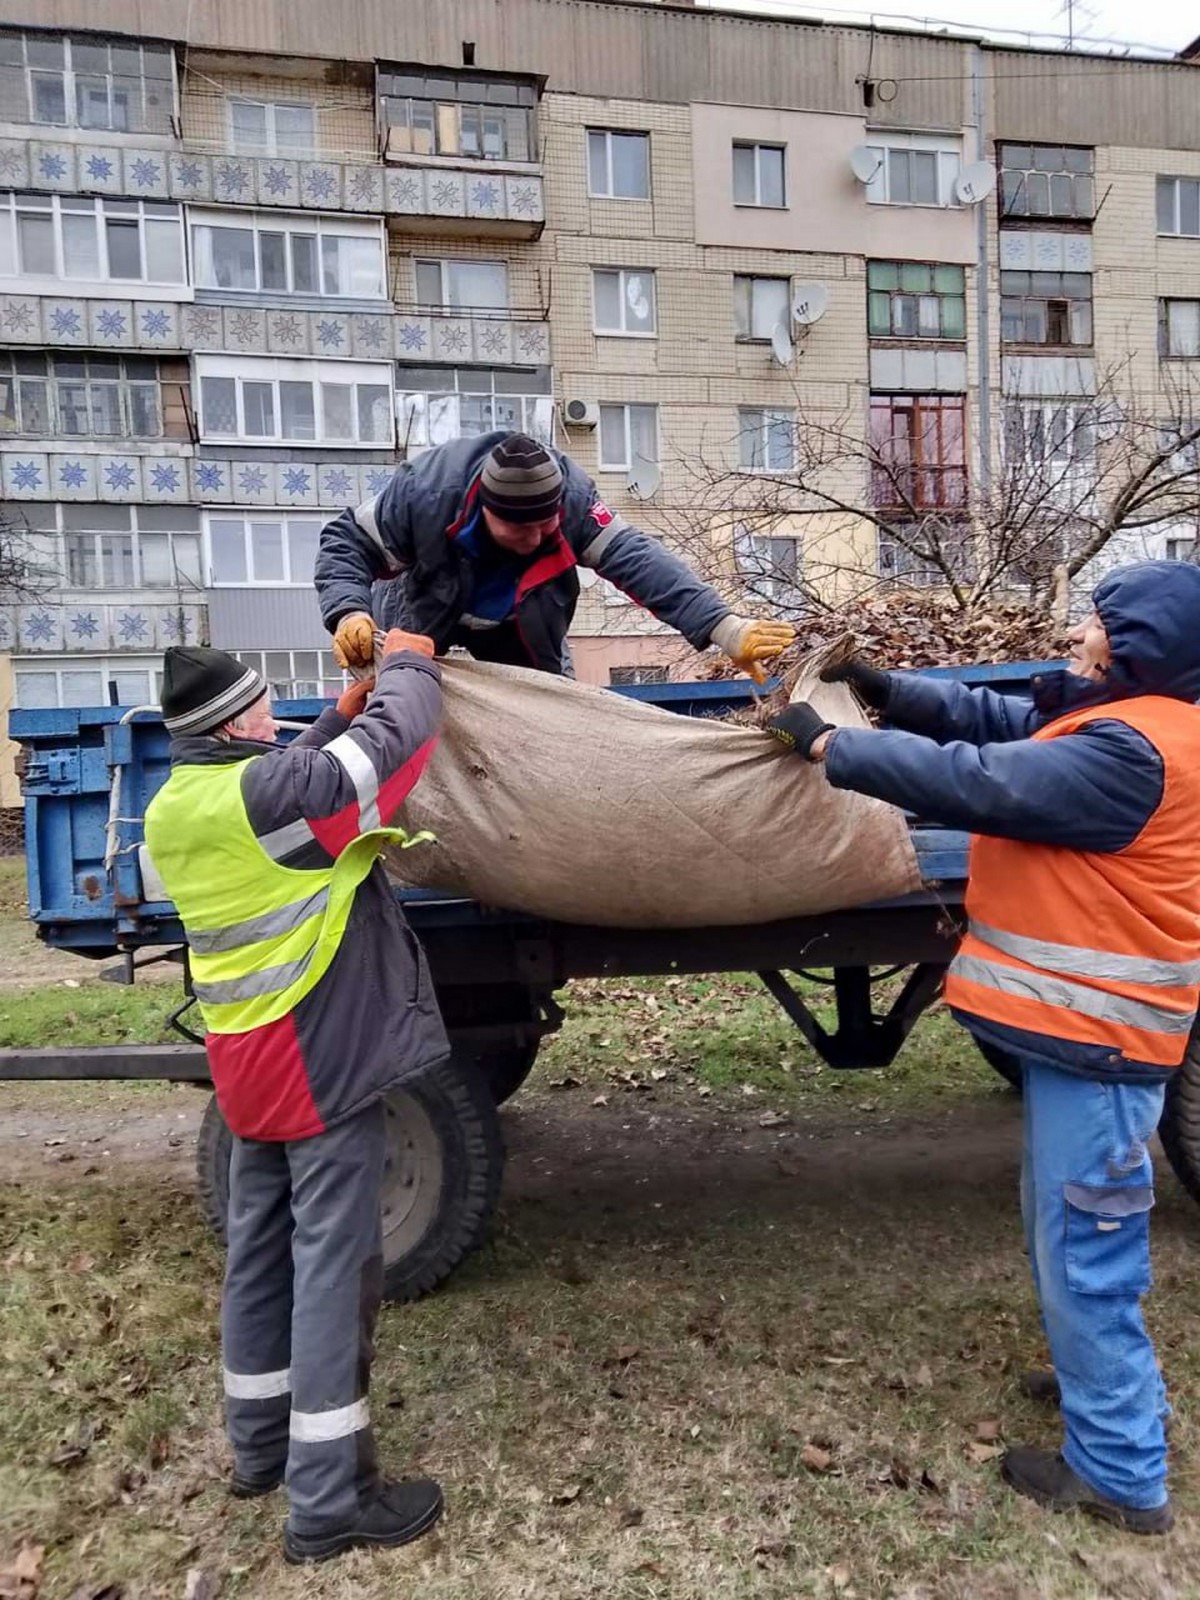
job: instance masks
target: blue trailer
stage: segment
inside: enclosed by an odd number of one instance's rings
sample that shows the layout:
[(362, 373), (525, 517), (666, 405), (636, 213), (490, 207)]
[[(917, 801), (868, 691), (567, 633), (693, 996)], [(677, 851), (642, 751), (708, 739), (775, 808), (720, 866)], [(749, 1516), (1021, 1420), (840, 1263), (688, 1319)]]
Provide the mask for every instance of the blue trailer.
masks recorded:
[[(400, 892), (409, 921), (424, 943), (454, 1050), (444, 1067), (389, 1101), (390, 1148), (384, 1218), (387, 1291), (392, 1298), (411, 1298), (435, 1287), (483, 1238), (500, 1189), (504, 1152), (496, 1107), (517, 1090), (532, 1067), (541, 1040), (564, 1020), (556, 995), (569, 979), (754, 971), (817, 1052), (831, 1067), (849, 1070), (886, 1068), (937, 993), (961, 931), (967, 838), (911, 819), (924, 884), (918, 893), (842, 912), (753, 926), (634, 931), (554, 922), (429, 892)], [(184, 989), (171, 1015), (180, 1044), (79, 1049), (0, 1050), (0, 1079), (159, 1078), (210, 1086), (202, 1039), (191, 1029), (184, 930), (143, 852), (141, 817), (167, 772), (168, 736), (156, 713), (105, 708), (13, 711), (8, 732), (22, 747), (30, 908), (41, 938), (51, 946), (115, 964), (114, 979), (132, 983), (141, 966), (168, 960), (179, 964)], [(1172, 1087), (1160, 1133), (1181, 1182), (1200, 1201), (1200, 1036), (1194, 1034), (1185, 1064)], [(617, 691), (680, 714), (716, 717), (747, 706), (750, 688), (743, 680), (628, 687)], [(229, 1136), (211, 1096), (200, 1133), (197, 1162), (201, 1200), (211, 1225), (220, 1233), (227, 1209)], [(1023, 693), (1038, 665), (938, 670), (1006, 692)], [(823, 1027), (788, 974), (815, 975), (827, 983), (836, 1008), (836, 1027)], [(277, 715), (298, 724), (315, 719), (324, 701), (282, 703)], [(992, 1066), (1015, 1082), (1015, 1064), (1001, 1053), (987, 1053)], [(888, 981), (886, 1007), (876, 1004), (881, 981)]]

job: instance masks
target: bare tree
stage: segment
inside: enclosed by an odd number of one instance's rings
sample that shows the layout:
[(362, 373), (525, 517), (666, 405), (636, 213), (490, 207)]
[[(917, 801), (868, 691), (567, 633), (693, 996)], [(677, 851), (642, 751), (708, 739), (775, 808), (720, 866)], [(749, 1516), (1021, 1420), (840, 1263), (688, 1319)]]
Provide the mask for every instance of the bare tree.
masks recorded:
[(26, 520), (10, 505), (0, 504), (0, 607), (31, 602), (55, 581), (55, 574), (39, 562)]

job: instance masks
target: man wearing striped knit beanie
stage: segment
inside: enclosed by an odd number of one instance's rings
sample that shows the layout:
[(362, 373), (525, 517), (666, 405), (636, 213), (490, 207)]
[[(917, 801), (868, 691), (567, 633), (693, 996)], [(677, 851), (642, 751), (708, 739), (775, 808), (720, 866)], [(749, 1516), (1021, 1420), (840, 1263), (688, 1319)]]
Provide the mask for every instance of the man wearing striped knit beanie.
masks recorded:
[(738, 616), (685, 562), (605, 505), (588, 474), (562, 453), (524, 434), (497, 432), (448, 442), (402, 464), (382, 492), (327, 524), (321, 535), (315, 580), (324, 623), (333, 635), (335, 657), (344, 668), (366, 668), (372, 660), (377, 627), (395, 626), (433, 638), (438, 655), (458, 644), (478, 659), (520, 665), (560, 675), (571, 671), (566, 637), (579, 595), (578, 567), (590, 568), (701, 650), (714, 643), (742, 669), (762, 681), (763, 665), (794, 641), (795, 630), (789, 623)]

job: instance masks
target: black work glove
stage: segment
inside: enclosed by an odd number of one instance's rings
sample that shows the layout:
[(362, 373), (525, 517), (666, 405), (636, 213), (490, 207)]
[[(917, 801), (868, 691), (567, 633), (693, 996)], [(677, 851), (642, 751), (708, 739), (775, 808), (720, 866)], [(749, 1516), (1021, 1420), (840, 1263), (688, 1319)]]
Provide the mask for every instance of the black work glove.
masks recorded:
[(855, 691), (863, 703), (879, 711), (885, 710), (889, 696), (890, 675), (855, 656), (822, 670), (820, 677), (823, 682), (845, 682)]
[(807, 702), (796, 702), (782, 712), (768, 719), (765, 727), (774, 737), (807, 760), (811, 760), (811, 748), (820, 735), (834, 729), (835, 725), (828, 722)]

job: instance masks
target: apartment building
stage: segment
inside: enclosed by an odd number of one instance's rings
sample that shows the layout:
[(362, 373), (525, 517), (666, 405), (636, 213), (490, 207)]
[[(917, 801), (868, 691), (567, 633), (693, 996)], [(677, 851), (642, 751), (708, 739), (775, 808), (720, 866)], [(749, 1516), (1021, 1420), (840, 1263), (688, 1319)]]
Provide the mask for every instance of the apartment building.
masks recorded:
[[(511, 425), (556, 441), (594, 474), (606, 501), (726, 582), (788, 607), (844, 570), (921, 576), (855, 507), (895, 497), (953, 520), (1016, 446), (1040, 458), (1084, 453), (1101, 374), (1123, 363), (1152, 397), (1200, 364), (1200, 77), (1194, 64), (1009, 50), (963, 39), (824, 25), (624, 0), (406, 0), (254, 7), (228, 0), (0, 0), (0, 488), (31, 570), (0, 616), (0, 683), (20, 706), (153, 701), (163, 646), (205, 638), (257, 664), (281, 694), (330, 692), (338, 681), (311, 588), (321, 522), (377, 493), (398, 461), (450, 437)], [(584, 591), (574, 641), (579, 675), (599, 683), (682, 670), (691, 653), (601, 581)], [(858, 434), (887, 472), (848, 452), (837, 512), (797, 497), (764, 516), (771, 485), (788, 485), (811, 430)], [(1162, 550), (1186, 555), (1194, 529), (1156, 530)]]

